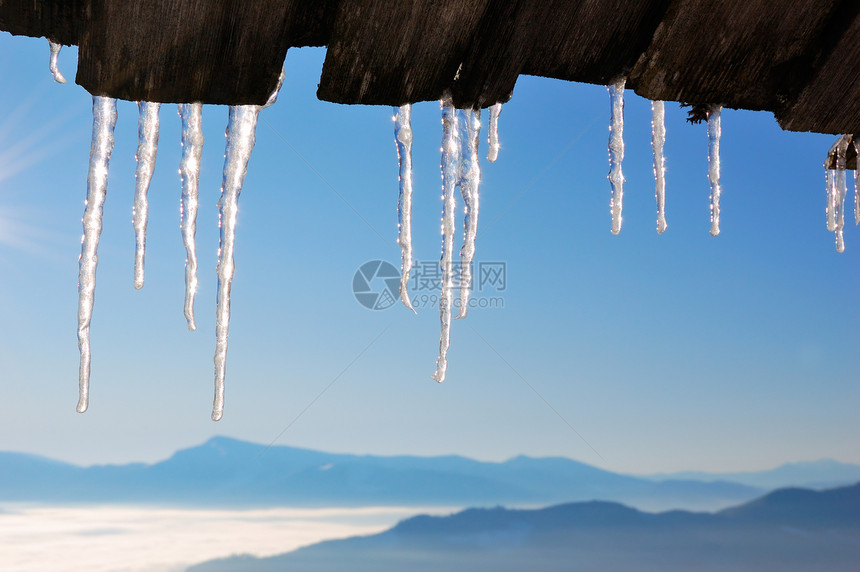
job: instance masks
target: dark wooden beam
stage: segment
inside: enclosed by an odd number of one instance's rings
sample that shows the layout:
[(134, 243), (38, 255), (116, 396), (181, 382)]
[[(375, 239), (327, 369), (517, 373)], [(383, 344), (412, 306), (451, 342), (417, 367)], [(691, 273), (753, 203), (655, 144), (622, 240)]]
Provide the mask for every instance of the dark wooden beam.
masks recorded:
[(819, 39), (838, 0), (712, 0), (703, 3), (699, 0), (675, 0), (671, 5), (648, 48), (631, 74), (630, 83), (638, 94), (653, 100), (679, 101), (696, 104), (720, 104), (729, 107), (757, 110), (776, 110), (788, 93), (787, 79), (793, 77), (792, 68)]
[(81, 38), (77, 82), (95, 95), (107, 95), (123, 99), (168, 102), (200, 101), (217, 104), (264, 104), (276, 85), (285, 56), (293, 36), (297, 45), (313, 45), (327, 40), (326, 19), (328, 3), (309, 0), (229, 0), (217, 2), (206, 0), (93, 0), (95, 8), (92, 20)]
[(626, 76), (650, 42), (652, 35), (668, 5), (668, 0), (646, 0), (634, 3), (624, 0), (585, 0), (578, 2), (564, 0), (528, 1), (495, 0), (489, 5), (479, 26), (474, 40), (465, 56), (459, 78), (453, 86), (454, 103), (461, 107), (484, 107), (509, 99), (519, 74), (525, 74), (605, 85), (620, 76)]
[(395, 105), (439, 99), (452, 84), (486, 8), (488, 0), (398, 0), (394, 1), (364, 0), (349, 0), (339, 4), (318, 90), (318, 97), (325, 101), (354, 104)]
[(65, 45), (78, 45), (81, 31), (85, 29), (90, 18), (92, 6), (90, 0), (0, 0), (0, 29), (15, 35), (22, 35), (32, 37), (45, 37), (57, 43)]
[(94, 94), (134, 100), (228, 104), (263, 104), (275, 86), (288, 47), (328, 45), (318, 92), (319, 98), (337, 103), (397, 105), (438, 99), (448, 90), (458, 107), (485, 107), (509, 98), (519, 75), (526, 74), (605, 85), (621, 75), (635, 92), (650, 99), (773, 111), (784, 129), (830, 133), (860, 133), (860, 2), (853, 0), (484, 0), (0, 0), (0, 28), (15, 34), (47, 37), (59, 43), (80, 45), (77, 82)]
[(848, 0), (833, 14), (832, 24), (823, 37), (817, 49), (817, 59), (809, 63), (809, 78), (796, 84), (798, 93), (776, 112), (776, 117), (783, 129), (795, 131), (811, 131), (836, 134), (851, 133), (860, 133), (860, 1)]

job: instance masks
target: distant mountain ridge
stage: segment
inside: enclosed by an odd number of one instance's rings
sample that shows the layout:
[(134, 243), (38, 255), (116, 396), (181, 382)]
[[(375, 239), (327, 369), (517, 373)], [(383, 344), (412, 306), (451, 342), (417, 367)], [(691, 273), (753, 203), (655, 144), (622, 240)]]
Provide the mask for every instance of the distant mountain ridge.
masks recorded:
[(221, 506), (259, 506), (284, 505), (299, 506), (440, 505), (444, 506), (539, 505), (588, 500), (611, 500), (650, 510), (680, 507), (703, 510), (717, 509), (753, 499), (765, 491), (737, 483), (670, 479), (661, 481), (609, 472), (570, 459), (517, 457), (501, 463), (481, 462), (458, 456), (425, 457), (334, 454), (283, 446), (268, 447), (225, 437), (214, 437), (201, 445), (179, 451), (166, 460), (152, 464), (105, 465), (81, 467), (31, 455), (0, 452), (0, 500), (43, 502), (118, 502)]
[(855, 572), (860, 561), (860, 485), (825, 491), (790, 489), (776, 491), (748, 503), (713, 514), (678, 511), (651, 514), (610, 502), (569, 503), (536, 510), (470, 509), (445, 517), (415, 516), (378, 535), (325, 542), (271, 558), (240, 556), (208, 562), (189, 568), (187, 572), (273, 572), (277, 570), (300, 570), (314, 572), (389, 570), (409, 571), (440, 570), (453, 571), (492, 570), (502, 572), (572, 570), (586, 572), (606, 570), (640, 572), (723, 571), (727, 570), (805, 572), (824, 570), (831, 572)]
[(828, 459), (816, 461), (787, 463), (773, 469), (754, 472), (712, 473), (690, 471), (652, 475), (648, 477), (657, 480), (675, 479), (707, 482), (712, 481), (728, 481), (765, 489), (773, 489), (789, 487), (801, 487), (817, 489), (832, 488), (860, 481), (860, 465), (843, 463)]

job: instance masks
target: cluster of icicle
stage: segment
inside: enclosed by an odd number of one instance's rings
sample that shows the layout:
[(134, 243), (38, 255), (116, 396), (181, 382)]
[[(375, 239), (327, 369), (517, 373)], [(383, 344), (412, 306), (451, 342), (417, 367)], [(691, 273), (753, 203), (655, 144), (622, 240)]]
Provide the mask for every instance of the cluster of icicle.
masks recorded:
[[(835, 233), (836, 248), (839, 253), (843, 253), (845, 248), (844, 239), (844, 226), (847, 185), (846, 171), (847, 167), (847, 157), (849, 146), (853, 145), (856, 152), (860, 158), (860, 143), (851, 135), (841, 135), (832, 146), (825, 161), (827, 196), (826, 210), (828, 231)], [(854, 175), (855, 192), (854, 197), (854, 216), (856, 225), (860, 225), (860, 169), (855, 168)]]
[[(217, 268), (218, 285), (217, 290), (215, 370), (215, 392), (212, 419), (218, 421), (223, 413), (227, 346), (230, 315), (230, 292), (234, 269), (233, 258), (238, 201), (255, 141), (256, 124), (259, 112), (275, 102), (284, 78), (282, 71), (277, 88), (264, 106), (250, 105), (231, 106), (229, 112), (223, 181), (219, 203), (220, 244)], [(117, 117), (117, 100), (96, 95), (93, 99), (93, 132), (88, 177), (86, 206), (83, 218), (83, 234), (79, 276), (78, 338), (80, 353), (79, 392), (78, 412), (88, 409), (91, 354), (90, 349), (90, 326), (93, 312), (99, 238), (101, 233), (103, 208), (106, 197), (109, 163), (114, 143), (114, 133)], [(180, 166), (181, 190), (180, 211), (182, 239), (186, 250), (185, 280), (186, 286), (184, 312), (188, 328), (195, 331), (194, 300), (197, 288), (196, 221), (199, 193), (198, 189), (203, 141), (202, 122), (202, 103), (190, 103), (177, 106), (182, 125), (181, 137), (182, 155)], [(144, 286), (144, 267), (148, 210), (147, 195), (155, 165), (158, 145), (160, 103), (139, 102), (137, 164), (133, 216), (136, 245), (134, 269), (134, 287), (138, 289)], [(63, 77), (56, 68), (56, 56), (60, 47), (51, 43), (51, 70), (58, 82)]]
[[(607, 86), (610, 98), (611, 115), (609, 129), (610, 134), (608, 143), (610, 169), (607, 177), (611, 187), (610, 209), (611, 217), (611, 233), (620, 234), (622, 223), (624, 178), (622, 168), (624, 153), (623, 129), (624, 125), (624, 93), (626, 78), (620, 78)], [(711, 105), (708, 110), (707, 116), (708, 120), (707, 128), (709, 144), (708, 153), (709, 164), (708, 175), (710, 186), (710, 217), (711, 225), (710, 234), (716, 237), (720, 232), (720, 206), (721, 190), (720, 173), (721, 105)], [(655, 194), (657, 206), (657, 232), (661, 234), (667, 229), (665, 210), (665, 176), (666, 168), (664, 150), (666, 136), (665, 119), (665, 106), (663, 101), (652, 101), (652, 134), (653, 166), (655, 177)]]
[[(456, 109), (447, 93), (441, 100), (443, 133), (441, 166), (442, 176), (443, 202), (441, 232), (442, 236), (440, 314), (441, 329), (439, 354), (433, 379), (440, 383), (445, 380), (447, 369), (447, 352), (450, 345), (450, 333), (455, 289), (459, 285), (459, 308), (456, 318), (465, 318), (468, 310), (479, 210), (480, 169), (478, 152), (481, 123), (481, 109)], [(394, 109), (395, 137), (399, 162), (400, 191), (398, 205), (399, 244), (401, 249), (401, 274), (400, 295), (402, 303), (414, 312), (409, 296), (408, 285), (413, 259), (411, 228), (413, 187), (411, 150), (413, 137), (411, 126), (411, 104)], [(464, 236), (460, 254), (460, 275), (455, 287), (454, 250), (456, 199), (455, 193), (458, 187), (464, 204)], [(499, 154), (498, 120), (502, 105), (497, 103), (490, 107), (488, 137), (488, 160), (493, 163)]]

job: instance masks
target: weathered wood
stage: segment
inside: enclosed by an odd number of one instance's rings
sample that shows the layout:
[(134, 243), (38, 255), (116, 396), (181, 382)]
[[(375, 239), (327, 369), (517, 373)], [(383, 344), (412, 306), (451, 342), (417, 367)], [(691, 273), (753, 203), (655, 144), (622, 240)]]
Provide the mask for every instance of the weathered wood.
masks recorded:
[(91, 0), (0, 0), (0, 29), (15, 35), (21, 35), (33, 37), (46, 37), (55, 42), (66, 45), (77, 45), (81, 33), (85, 28), (91, 15)]
[(860, 131), (860, 1), (851, 0), (465, 0), (0, 0), (0, 28), (15, 34), (46, 37), (63, 44), (80, 44), (77, 82), (92, 93), (132, 100), (234, 104), (264, 104), (275, 85), (286, 50), (291, 46), (329, 45), (317, 96), (337, 103), (398, 105), (439, 98), (448, 89), (458, 107), (483, 107), (508, 99), (521, 73), (603, 85), (626, 75), (628, 86), (646, 98), (774, 111), (784, 129), (833, 133)]
[(794, 76), (792, 68), (821, 36), (828, 21), (828, 17), (839, 0), (712, 0), (706, 3), (696, 0), (675, 0), (658, 27), (651, 44), (631, 74), (630, 83), (638, 94), (653, 100), (666, 100), (705, 104), (720, 104), (729, 107), (757, 110), (775, 110), (790, 89), (785, 81)]
[(831, 134), (860, 133), (860, 2), (850, 0), (834, 13), (832, 25), (818, 46), (819, 57), (809, 65), (809, 80), (795, 83), (799, 93), (780, 109), (776, 111), (776, 117), (783, 129), (795, 131), (812, 131)]
[(292, 34), (296, 34), (299, 44), (312, 44), (326, 40), (325, 31), (319, 29), (320, 8), (311, 0), (229, 0), (218, 2), (203, 0), (93, 0), (96, 9), (90, 25), (81, 38), (77, 82), (93, 94), (106, 95), (123, 99), (168, 102), (200, 101), (218, 104), (264, 104), (275, 87)]
[(318, 90), (318, 98), (338, 103), (390, 105), (394, 106), (419, 101), (437, 100), (451, 86), (487, 5), (487, 0), (399, 0), (395, 1), (351, 0), (339, 4)]
[(551, 2), (535, 2), (523, 23), (533, 21), (526, 40), (528, 44), (528, 56), (521, 73), (578, 82), (607, 85), (619, 76), (627, 76), (642, 53), (648, 48), (654, 33), (669, 5), (669, 0), (587, 0), (576, 2), (555, 0)]

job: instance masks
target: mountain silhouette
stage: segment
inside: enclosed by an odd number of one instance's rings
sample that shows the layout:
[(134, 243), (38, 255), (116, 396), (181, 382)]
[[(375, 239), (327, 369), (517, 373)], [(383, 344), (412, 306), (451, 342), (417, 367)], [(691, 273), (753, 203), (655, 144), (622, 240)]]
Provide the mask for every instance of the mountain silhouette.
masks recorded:
[(429, 505), (446, 506), (543, 505), (568, 501), (611, 500), (650, 510), (680, 507), (696, 509), (719, 509), (760, 496), (762, 489), (726, 482), (707, 483), (676, 480), (659, 481), (613, 473), (565, 458), (533, 458), (521, 456), (499, 463), (481, 462), (458, 456), (422, 457), (335, 454), (284, 446), (266, 446), (217, 436), (198, 446), (178, 451), (168, 459), (154, 464), (101, 465), (81, 467), (35, 456), (13, 453), (0, 453), (0, 500), (39, 502), (123, 502), (218, 506), (312, 506)]
[(860, 557), (860, 483), (852, 486), (824, 491), (789, 489), (776, 491), (746, 504), (714, 513), (697, 513), (682, 511), (648, 513), (610, 502), (569, 503), (536, 510), (470, 509), (445, 517), (419, 516), (407, 519), (386, 532), (372, 536), (325, 542), (282, 555), (263, 559), (241, 556), (191, 566), (187, 572), (272, 572), (278, 570), (301, 570), (310, 572), (396, 570), (404, 572), (438, 570), (548, 571), (552, 570), (664, 572), (696, 571), (768, 571), (807, 572), (825, 570), (832, 572), (856, 572)]

